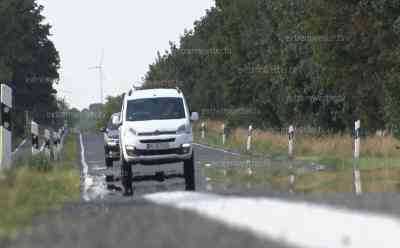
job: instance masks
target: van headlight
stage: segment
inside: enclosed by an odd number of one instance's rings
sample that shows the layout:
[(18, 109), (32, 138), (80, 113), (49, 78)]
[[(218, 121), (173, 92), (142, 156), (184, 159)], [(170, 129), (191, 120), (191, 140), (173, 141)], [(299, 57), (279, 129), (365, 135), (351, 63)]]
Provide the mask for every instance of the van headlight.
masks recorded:
[(128, 156), (132, 157), (136, 156), (136, 147), (131, 145), (126, 145), (125, 148), (126, 152)]
[(177, 133), (178, 134), (190, 134), (191, 132), (191, 127), (189, 125), (183, 124), (185, 125), (182, 125), (178, 128)]
[(182, 144), (181, 146), (181, 150), (183, 154), (188, 154), (191, 150), (191, 145), (189, 144)]
[(130, 151), (135, 151), (136, 148), (134, 147), (136, 146), (128, 145), (124, 147), (127, 149), (125, 150)]

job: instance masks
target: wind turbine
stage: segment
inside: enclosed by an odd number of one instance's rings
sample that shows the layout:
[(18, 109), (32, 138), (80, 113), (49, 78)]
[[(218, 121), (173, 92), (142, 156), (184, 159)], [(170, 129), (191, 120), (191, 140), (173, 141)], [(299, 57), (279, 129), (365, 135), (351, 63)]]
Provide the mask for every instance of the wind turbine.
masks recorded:
[(100, 103), (103, 104), (103, 65), (104, 53), (104, 49), (101, 54), (100, 61), (98, 65), (97, 66), (89, 67), (90, 70), (98, 70), (99, 72), (100, 90)]

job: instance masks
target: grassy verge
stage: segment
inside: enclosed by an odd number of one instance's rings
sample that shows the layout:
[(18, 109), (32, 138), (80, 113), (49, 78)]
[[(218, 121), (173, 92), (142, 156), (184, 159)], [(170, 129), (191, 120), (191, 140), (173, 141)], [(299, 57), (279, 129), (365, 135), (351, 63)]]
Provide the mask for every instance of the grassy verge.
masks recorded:
[[(355, 161), (352, 157), (352, 138), (348, 135), (332, 134), (323, 136), (319, 135), (301, 134), (297, 134), (295, 142), (295, 159), (300, 160), (316, 162), (328, 165), (332, 165), (338, 168), (348, 168), (355, 165), (365, 169), (371, 169), (389, 167), (400, 167), (400, 150), (396, 149), (400, 146), (400, 141), (390, 136), (382, 137), (372, 136), (361, 139), (361, 159)], [(231, 130), (227, 137), (226, 144), (222, 146), (221, 129), (222, 122), (212, 121), (207, 121), (207, 130), (205, 139), (201, 139), (200, 134), (200, 122), (194, 126), (195, 138), (196, 142), (222, 148), (237, 151), (246, 154), (245, 145), (246, 144), (247, 130), (240, 128)], [(251, 155), (260, 155), (275, 158), (287, 158), (288, 146), (288, 138), (286, 133), (282, 133), (270, 131), (255, 130), (253, 133), (252, 148)]]
[(0, 180), (0, 237), (12, 237), (16, 235), (18, 230), (28, 225), (34, 216), (36, 216), (52, 208), (56, 208), (62, 205), (63, 202), (79, 199), (80, 178), (77, 157), (78, 148), (76, 142), (76, 134), (71, 134), (66, 137), (63, 152), (63, 160), (56, 162), (50, 161), (42, 156), (29, 157), (15, 162), (13, 169), (5, 172)]

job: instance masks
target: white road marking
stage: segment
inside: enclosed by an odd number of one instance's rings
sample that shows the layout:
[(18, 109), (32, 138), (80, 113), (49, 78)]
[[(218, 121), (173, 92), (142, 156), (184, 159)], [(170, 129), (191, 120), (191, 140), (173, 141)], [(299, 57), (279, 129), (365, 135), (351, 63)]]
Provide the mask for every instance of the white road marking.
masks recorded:
[[(94, 177), (92, 176), (88, 173), (89, 169), (85, 159), (85, 149), (83, 143), (82, 133), (80, 133), (81, 158), (81, 163), (83, 168), (82, 172), (83, 182), (83, 190), (82, 197), (85, 201), (89, 201), (93, 199), (100, 198), (102, 199), (107, 193), (106, 186), (102, 179), (105, 179), (102, 177)], [(95, 183), (95, 179), (96, 180), (100, 181)]]
[(44, 142), (40, 148), (40, 152), (43, 152), (45, 145), (45, 144)]
[(356, 248), (397, 247), (400, 235), (400, 220), (389, 216), (365, 213), (359, 213), (354, 211), (337, 209), (332, 207), (303, 203), (286, 202), (282, 200), (263, 198), (249, 198), (221, 196), (203, 193), (175, 192), (171, 193), (159, 193), (143, 196), (148, 200), (158, 204), (170, 206), (180, 209), (191, 210), (204, 216), (243, 230), (249, 230), (260, 237), (298, 247), (338, 248), (343, 247)]
[(220, 148), (212, 147), (206, 145), (195, 143), (193, 143), (193, 145), (201, 147), (206, 149), (213, 150), (217, 151), (222, 152), (236, 156), (241, 156), (241, 154), (233, 152), (228, 151)]
[(14, 149), (16, 150), (11, 153), (14, 154), (18, 152), (21, 147), (25, 144), (27, 140), (25, 139), (16, 147), (18, 148)]

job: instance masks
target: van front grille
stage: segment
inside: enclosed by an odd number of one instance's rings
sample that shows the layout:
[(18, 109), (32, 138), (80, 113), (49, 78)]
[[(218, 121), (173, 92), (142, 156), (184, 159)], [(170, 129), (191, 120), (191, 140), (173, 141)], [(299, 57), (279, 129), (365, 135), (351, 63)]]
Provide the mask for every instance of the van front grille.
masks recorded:
[(146, 144), (161, 143), (170, 143), (175, 142), (175, 139), (173, 138), (171, 139), (162, 139), (146, 140), (140, 140), (140, 142)]
[(133, 152), (132, 151), (132, 155), (141, 156), (150, 156), (165, 155), (182, 154), (183, 154), (183, 152), (182, 148), (174, 148), (176, 149), (160, 150), (138, 150), (138, 149)]
[(137, 134), (140, 136), (152, 136), (167, 135), (175, 135), (176, 133), (176, 131), (161, 131), (157, 132), (145, 132)]

